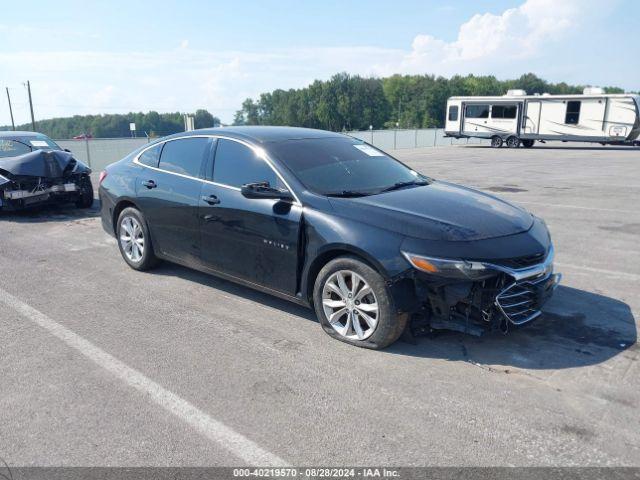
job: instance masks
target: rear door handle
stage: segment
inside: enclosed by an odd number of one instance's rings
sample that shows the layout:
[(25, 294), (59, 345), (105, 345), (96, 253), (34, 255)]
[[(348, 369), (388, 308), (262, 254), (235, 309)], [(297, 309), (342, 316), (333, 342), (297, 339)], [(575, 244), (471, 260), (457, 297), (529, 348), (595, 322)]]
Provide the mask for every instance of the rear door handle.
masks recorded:
[(149, 181), (143, 181), (141, 184), (149, 189), (156, 188), (157, 186), (157, 184), (152, 180), (147, 180)]
[(205, 195), (201, 197), (202, 200), (210, 205), (214, 205), (219, 204), (221, 203), (220, 199), (215, 195)]

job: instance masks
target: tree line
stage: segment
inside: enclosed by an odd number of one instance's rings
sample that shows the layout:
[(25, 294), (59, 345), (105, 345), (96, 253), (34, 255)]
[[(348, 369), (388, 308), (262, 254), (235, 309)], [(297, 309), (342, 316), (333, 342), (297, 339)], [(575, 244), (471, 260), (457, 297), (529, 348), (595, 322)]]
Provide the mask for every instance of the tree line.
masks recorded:
[[(36, 121), (36, 130), (52, 138), (63, 139), (81, 135), (90, 135), (96, 138), (114, 138), (131, 136), (130, 123), (135, 123), (137, 136), (146, 136), (153, 137), (162, 136), (184, 131), (184, 123), (183, 114), (178, 112), (172, 113), (159, 113), (155, 111), (143, 113), (84, 115), (77, 115), (70, 117), (49, 119)], [(195, 128), (205, 128), (219, 126), (221, 121), (205, 109), (200, 109), (193, 113)], [(17, 125), (16, 130), (32, 130), (32, 124)], [(0, 130), (10, 130), (11, 126), (2, 126)]]
[[(504, 95), (508, 89), (522, 89), (530, 93), (572, 94), (582, 93), (584, 86), (548, 82), (531, 73), (525, 74), (514, 80), (499, 80), (492, 76), (458, 75), (448, 78), (431, 75), (395, 75), (383, 78), (369, 77), (339, 73), (325, 81), (317, 80), (304, 88), (284, 90), (280, 89), (261, 94), (257, 99), (247, 98), (234, 116), (234, 125), (283, 125), (316, 128), (335, 131), (392, 128), (430, 128), (443, 126), (447, 99), (452, 96)], [(182, 113), (160, 113), (151, 111), (147, 113), (85, 115), (36, 121), (37, 130), (53, 138), (63, 139), (85, 134), (98, 138), (127, 137), (131, 135), (129, 124), (136, 123), (137, 135), (162, 136), (185, 130)], [(206, 128), (220, 125), (220, 120), (203, 108), (195, 112), (195, 128)], [(623, 88), (605, 87), (606, 93), (624, 93)], [(31, 123), (17, 126), (21, 130), (31, 130)], [(9, 130), (10, 126), (3, 126), (0, 130)]]
[[(492, 76), (454, 76), (448, 79), (440, 76), (426, 75), (395, 75), (384, 78), (367, 78), (340, 72), (326, 81), (317, 80), (305, 88), (285, 90), (280, 89), (261, 94), (257, 99), (247, 98), (235, 115), (234, 123), (238, 125), (289, 125), (338, 131), (389, 128), (427, 128), (443, 126), (447, 99), (452, 96), (504, 95), (508, 89), (523, 89), (528, 93), (573, 94), (582, 93), (584, 86), (548, 82), (531, 73), (525, 74), (514, 80), (499, 80)], [(623, 89), (615, 87), (605, 87), (606, 93), (624, 93)]]

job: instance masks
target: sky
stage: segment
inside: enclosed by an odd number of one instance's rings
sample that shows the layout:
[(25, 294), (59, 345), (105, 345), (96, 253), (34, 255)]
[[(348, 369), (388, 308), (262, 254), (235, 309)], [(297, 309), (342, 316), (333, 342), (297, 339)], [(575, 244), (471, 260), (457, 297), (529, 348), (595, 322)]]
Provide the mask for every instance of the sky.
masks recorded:
[[(10, 2), (12, 6), (3, 8), (0, 18), (0, 87), (10, 87), (16, 125), (30, 121), (25, 81), (30, 80), (36, 119), (92, 113), (125, 113), (130, 111), (191, 112), (202, 107), (229, 123), (244, 99), (278, 88), (299, 88), (342, 71), (368, 76), (386, 76), (394, 74), (491, 74), (501, 79), (515, 78), (530, 71), (550, 81), (601, 86), (615, 85), (633, 91), (640, 90), (640, 6), (636, 0), (523, 0), (517, 1), (361, 0), (238, 0), (126, 1), (92, 2), (67, 0)], [(0, 125), (11, 124), (5, 92), (0, 92)]]

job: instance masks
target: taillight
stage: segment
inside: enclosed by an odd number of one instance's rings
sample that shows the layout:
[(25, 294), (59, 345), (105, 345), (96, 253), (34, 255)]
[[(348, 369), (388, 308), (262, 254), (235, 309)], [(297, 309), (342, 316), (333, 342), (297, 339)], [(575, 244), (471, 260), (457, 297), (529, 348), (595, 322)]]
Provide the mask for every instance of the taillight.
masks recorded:
[(104, 170), (100, 172), (99, 181), (99, 183), (100, 185), (107, 176), (107, 172), (108, 171)]

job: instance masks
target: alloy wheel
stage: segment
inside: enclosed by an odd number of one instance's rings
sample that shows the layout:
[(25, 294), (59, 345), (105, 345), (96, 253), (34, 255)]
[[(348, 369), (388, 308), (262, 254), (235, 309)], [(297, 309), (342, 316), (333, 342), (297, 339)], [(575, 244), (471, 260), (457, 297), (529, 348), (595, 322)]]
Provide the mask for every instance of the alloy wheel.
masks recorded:
[(122, 219), (120, 226), (120, 244), (125, 254), (129, 260), (135, 263), (139, 262), (143, 259), (145, 244), (144, 232), (138, 220), (131, 216), (127, 216)]
[(365, 340), (373, 334), (377, 326), (379, 318), (379, 308), (375, 294), (367, 282), (358, 274), (349, 270), (341, 270), (331, 275), (324, 284), (322, 294), (322, 305), (327, 320), (337, 333), (346, 338), (353, 340)]

